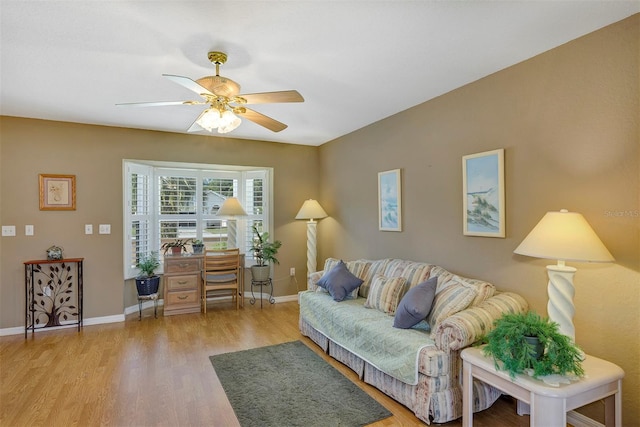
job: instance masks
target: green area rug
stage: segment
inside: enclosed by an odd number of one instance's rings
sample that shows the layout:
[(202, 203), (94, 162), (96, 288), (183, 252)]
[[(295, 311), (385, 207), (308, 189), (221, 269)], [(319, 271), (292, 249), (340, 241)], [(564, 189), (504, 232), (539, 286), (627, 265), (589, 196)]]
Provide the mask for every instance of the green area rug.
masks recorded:
[(329, 364), (300, 341), (295, 341), (277, 345), (236, 352), (210, 356), (211, 362), (242, 427), (263, 427), (272, 426), (283, 427), (302, 426), (306, 427), (363, 426), (391, 416), (390, 412)]

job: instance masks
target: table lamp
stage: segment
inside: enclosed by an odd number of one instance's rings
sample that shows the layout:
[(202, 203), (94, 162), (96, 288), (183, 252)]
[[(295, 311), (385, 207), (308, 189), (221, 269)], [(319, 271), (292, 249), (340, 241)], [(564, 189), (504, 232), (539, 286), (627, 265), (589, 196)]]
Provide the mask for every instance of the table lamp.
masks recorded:
[(515, 250), (514, 253), (527, 256), (548, 259), (556, 259), (558, 264), (546, 266), (549, 278), (548, 287), (548, 294), (549, 298), (547, 309), (550, 320), (559, 324), (559, 331), (575, 342), (575, 329), (572, 321), (575, 311), (573, 302), (574, 290), (573, 279), (576, 269), (565, 265), (565, 261), (592, 262), (610, 262), (615, 261), (613, 257), (581, 214), (564, 210), (557, 212), (548, 212)]
[(316, 253), (317, 223), (314, 219), (321, 219), (327, 217), (328, 215), (317, 201), (312, 199), (309, 199), (304, 202), (295, 219), (308, 219), (307, 226), (307, 276), (316, 271)]
[(241, 205), (238, 199), (234, 197), (229, 197), (224, 202), (217, 212), (217, 216), (227, 217), (227, 248), (237, 248), (237, 232), (236, 217), (248, 215)]

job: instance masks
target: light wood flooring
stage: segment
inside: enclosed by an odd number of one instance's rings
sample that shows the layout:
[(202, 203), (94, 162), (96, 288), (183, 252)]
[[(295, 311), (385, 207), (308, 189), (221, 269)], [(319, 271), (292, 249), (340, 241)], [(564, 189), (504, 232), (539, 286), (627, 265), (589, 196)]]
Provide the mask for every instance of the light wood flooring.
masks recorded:
[[(152, 310), (145, 310), (141, 322), (137, 314), (128, 316), (124, 323), (86, 326), (79, 333), (76, 328), (39, 332), (25, 339), (23, 335), (0, 337), (0, 426), (239, 426), (235, 416), (209, 360), (210, 355), (276, 344), (300, 339), (392, 412), (393, 416), (371, 425), (376, 427), (391, 426), (420, 426), (424, 425), (406, 408), (375, 389), (361, 382), (351, 370), (320, 352), (318, 347), (298, 332), (298, 302), (287, 302), (261, 307), (248, 304), (237, 312), (231, 303), (210, 304), (207, 314), (191, 314), (163, 317), (160, 309), (158, 318), (154, 319)], [(516, 415), (514, 402), (509, 398), (502, 398), (488, 410), (474, 416), (475, 425), (480, 427), (513, 426), (529, 426), (529, 418)], [(442, 425), (449, 427), (460, 426), (459, 420)]]

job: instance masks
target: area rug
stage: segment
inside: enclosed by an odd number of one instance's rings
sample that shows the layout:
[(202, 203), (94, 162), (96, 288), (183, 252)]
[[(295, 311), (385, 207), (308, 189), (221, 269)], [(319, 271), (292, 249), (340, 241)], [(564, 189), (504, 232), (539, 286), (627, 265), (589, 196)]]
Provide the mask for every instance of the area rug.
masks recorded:
[(218, 355), (210, 356), (211, 362), (242, 427), (266, 426), (288, 427), (301, 426), (334, 427), (363, 426), (391, 416), (390, 412), (300, 341), (295, 341), (272, 346)]

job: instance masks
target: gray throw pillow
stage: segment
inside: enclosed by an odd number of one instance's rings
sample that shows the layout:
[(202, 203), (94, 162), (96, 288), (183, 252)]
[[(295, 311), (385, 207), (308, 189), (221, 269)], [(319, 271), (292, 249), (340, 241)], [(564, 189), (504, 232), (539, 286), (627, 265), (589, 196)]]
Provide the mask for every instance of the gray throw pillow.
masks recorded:
[(335, 301), (343, 301), (349, 294), (360, 286), (363, 282), (363, 281), (351, 273), (344, 262), (340, 260), (340, 263), (335, 266), (318, 281), (317, 285), (326, 289)]
[(432, 307), (437, 285), (437, 277), (434, 276), (426, 281), (419, 284), (409, 290), (401, 300), (396, 310), (393, 327), (404, 329), (409, 329), (416, 325), (425, 319), (429, 313)]

